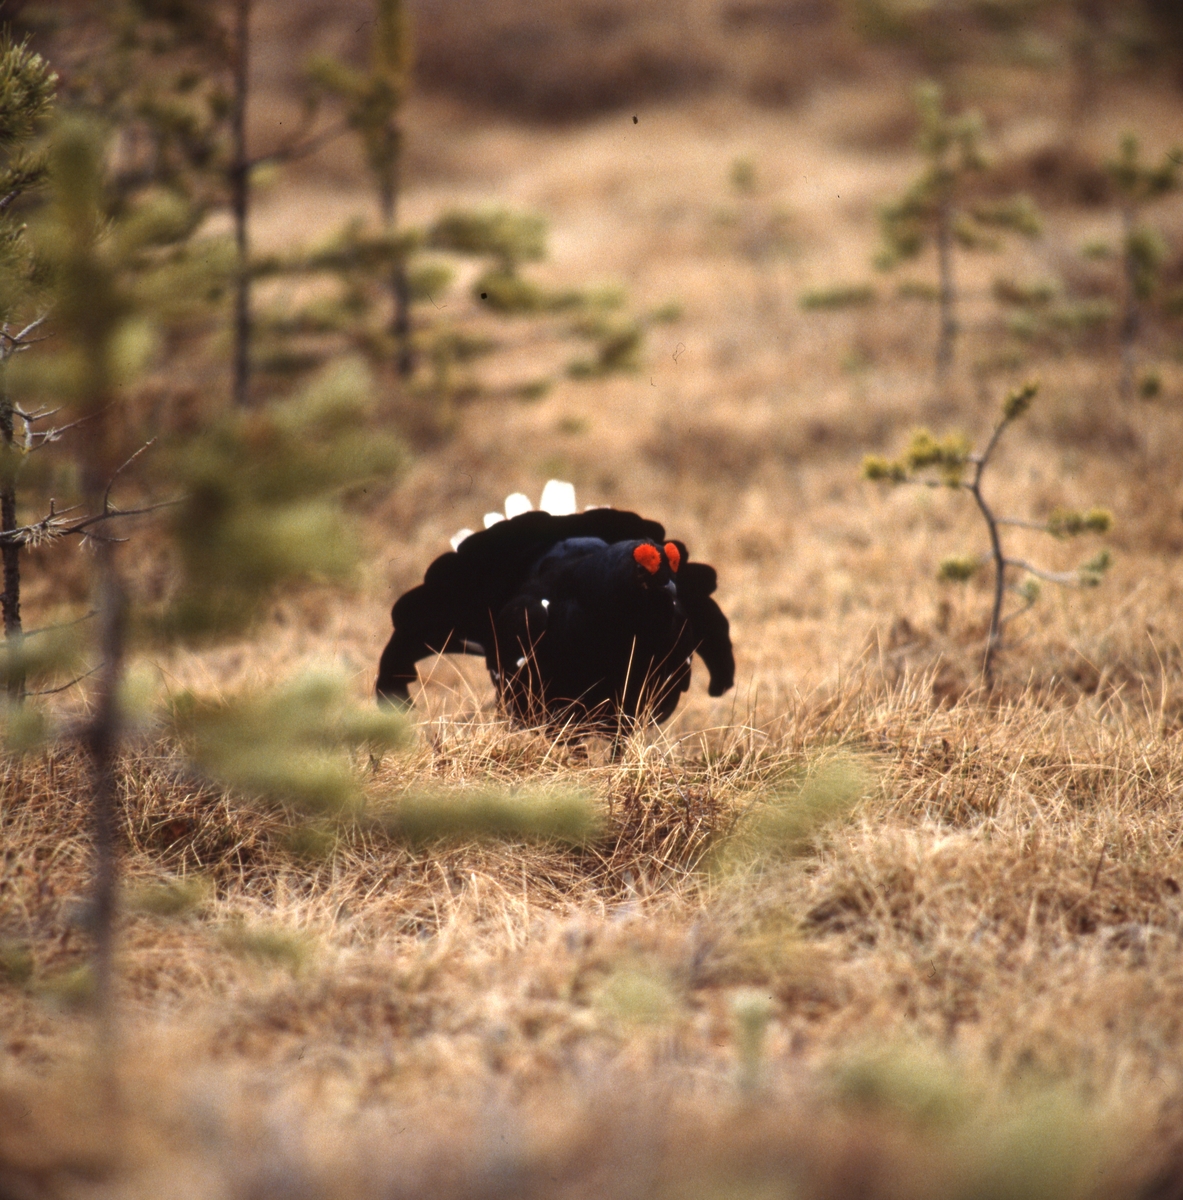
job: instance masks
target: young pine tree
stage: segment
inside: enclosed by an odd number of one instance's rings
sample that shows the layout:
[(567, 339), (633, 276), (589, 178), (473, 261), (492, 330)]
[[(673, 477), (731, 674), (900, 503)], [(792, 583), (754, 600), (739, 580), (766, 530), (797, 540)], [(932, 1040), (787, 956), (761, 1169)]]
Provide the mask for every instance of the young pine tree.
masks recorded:
[(24, 675), (19, 663), (23, 637), (21, 609), (21, 556), (26, 539), (18, 530), (18, 481), (27, 453), (46, 440), (37, 435), (38, 415), (16, 407), (7, 387), (6, 366), (11, 357), (28, 349), (45, 313), (45, 299), (19, 207), (20, 200), (43, 185), (47, 159), (36, 140), (53, 107), (57, 78), (47, 63), (4, 30), (0, 35), (0, 540), (0, 558), (3, 564), (3, 588), (0, 597), (9, 662), (6, 683), (9, 698), (20, 699), (24, 690)]
[(370, 59), (368, 69), (362, 72), (330, 59), (318, 59), (313, 66), (313, 78), (345, 104), (349, 127), (358, 135), (378, 197), (382, 231), (390, 253), (389, 288), (391, 303), (391, 332), (395, 345), (395, 364), (399, 376), (408, 377), (414, 368), (410, 310), (411, 296), (407, 258), (412, 242), (398, 237), (398, 202), (400, 190), (403, 136), (399, 117), (409, 85), (412, 59), (410, 20), (404, 0), (375, 0), (374, 17), (371, 22)]
[[(206, 429), (140, 454), (142, 431), (131, 426), (127, 402), (136, 378), (156, 346), (146, 310), (155, 293), (151, 261), (167, 263), (167, 249), (177, 233), (171, 205), (158, 199), (125, 209), (107, 184), (105, 143), (95, 127), (72, 120), (55, 131), (49, 158), (49, 205), (30, 233), (47, 275), (54, 337), (45, 355), (22, 358), (12, 380), (14, 395), (65, 404), (87, 432), (72, 442), (84, 515), (46, 524), (47, 533), (77, 533), (88, 542), (95, 621), (84, 630), (82, 652), (94, 664), (83, 724), (61, 732), (82, 745), (90, 761), (90, 807), (95, 859), (89, 916), (93, 945), (93, 984), (103, 1037), (110, 1043), (115, 979), (114, 948), (118, 886), (118, 781), (127, 728), (124, 682), (129, 661), (179, 641), (242, 634), (277, 585), (294, 579), (339, 577), (350, 569), (356, 549), (339, 498), (348, 487), (397, 472), (403, 456), (398, 446), (371, 426), (367, 381), (360, 367), (346, 365), (292, 399), (231, 410)], [(316, 680), (280, 692), (212, 702), (180, 696), (143, 717), (173, 728), (197, 769), (248, 794), (322, 812), (340, 810), (361, 793), (350, 754), (359, 747), (377, 749), (398, 743), (402, 726), (387, 714), (352, 705), (339, 684)], [(167, 536), (179, 568), (173, 589), (163, 601), (142, 602), (129, 587), (122, 560), (130, 516), (158, 508), (172, 516), (155, 537)], [(170, 493), (162, 504), (121, 511), (111, 504), (112, 488), (129, 462), (155, 459), (154, 476)]]
[[(248, 122), (251, 96), (252, 0), (121, 0), (107, 9), (111, 40), (108, 56), (96, 55), (85, 96), (86, 102), (119, 130), (113, 184), (127, 203), (163, 188), (190, 206), (193, 236), (208, 241), (199, 231), (204, 217), (219, 208), (230, 212), (233, 246), (228, 263), (219, 246), (200, 291), (216, 302), (220, 289), (211, 286), (214, 274), (230, 294), (232, 396), (238, 407), (250, 403), (254, 328), (253, 291), (255, 268), (249, 236), (255, 177), (260, 167), (293, 161), (309, 154), (342, 131), (340, 127), (319, 125), (314, 91), (307, 91), (296, 130), (266, 152), (256, 154), (249, 143)], [(190, 253), (190, 262), (211, 260), (208, 244)]]
[(943, 92), (938, 85), (929, 83), (917, 88), (916, 98), (921, 124), (919, 147), (927, 164), (902, 197), (882, 208), (881, 223), (884, 245), (875, 262), (882, 269), (893, 269), (900, 261), (917, 258), (928, 245), (935, 245), (938, 273), (939, 333), (935, 356), (936, 388), (939, 397), (946, 397), (959, 327), (957, 312), (959, 300), (955, 269), (954, 249), (992, 248), (996, 243), (996, 231), (1007, 229), (1034, 237), (1041, 227), (1032, 201), (1020, 194), (1001, 202), (988, 203), (974, 199), (975, 185), (989, 167), (982, 149), (983, 127), (976, 113), (951, 114), (946, 110)]
[(1108, 164), (1108, 170), (1118, 190), (1121, 208), (1123, 297), (1120, 330), (1121, 362), (1118, 391), (1120, 400), (1127, 402), (1133, 398), (1136, 385), (1138, 349), (1144, 306), (1153, 297), (1158, 285), (1159, 273), (1166, 251), (1161, 235), (1142, 220), (1144, 208), (1150, 203), (1178, 189), (1181, 185), (1180, 168), (1183, 164), (1183, 150), (1173, 149), (1155, 166), (1141, 160), (1138, 140), (1131, 133), (1122, 139), (1118, 157)]
[[(1104, 550), (1071, 572), (1052, 572), (1006, 553), (1001, 536), (1006, 526), (1034, 530), (1059, 538), (1107, 532), (1112, 524), (1111, 512), (1097, 506), (1085, 512), (1056, 508), (1044, 522), (998, 515), (983, 490), (984, 477), (1004, 433), (1026, 413), (1039, 388), (1033, 381), (1011, 392), (1006, 398), (998, 420), (983, 450), (974, 453), (968, 440), (957, 433), (938, 440), (926, 429), (916, 430), (904, 455), (895, 461), (872, 455), (863, 462), (863, 476), (871, 481), (950, 488), (970, 493), (985, 524), (990, 546), (984, 554), (946, 558), (940, 565), (939, 577), (946, 582), (967, 582), (987, 565), (993, 570), (992, 605), (982, 670), (987, 685), (993, 683), (993, 663), (1006, 625), (1036, 604), (1041, 580), (1064, 586), (1093, 586), (1099, 583), (1111, 560)], [(1006, 591), (1013, 591), (1023, 602), (1022, 607), (1004, 615)], [(1028, 578), (1018, 585), (1009, 578), (1015, 572), (1025, 573)]]

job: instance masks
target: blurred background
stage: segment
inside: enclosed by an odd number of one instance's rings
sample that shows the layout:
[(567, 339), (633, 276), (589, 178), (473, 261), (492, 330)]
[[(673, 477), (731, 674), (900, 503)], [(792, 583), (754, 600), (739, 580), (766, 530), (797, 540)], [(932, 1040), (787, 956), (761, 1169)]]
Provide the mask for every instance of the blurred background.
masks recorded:
[[(20, 562), (25, 630), (102, 629), (55, 659), (10, 627), (0, 810), (0, 1194), (126, 1195), (339, 1196), (1176, 1196), (1183, 1157), (1178, 1056), (1183, 659), (1183, 6), (1174, 0), (11, 0), (0, 97), (0, 441), (0, 541)], [(555, 477), (575, 484), (578, 504), (637, 509), (715, 566), (739, 661), (735, 690), (711, 700), (702, 671), (664, 734), (646, 730), (618, 754), (509, 727), (479, 659), (427, 661), (407, 730), (377, 713), (371, 692), (394, 601), (463, 528)], [(1006, 414), (982, 487), (1010, 557), (1004, 638), (984, 679), (993, 590), (986, 524), (961, 483)], [(117, 620), (90, 621), (97, 566), (128, 600), (127, 687), (104, 671)], [(106, 800), (106, 957), (90, 955), (100, 917), (84, 795)], [(71, 520), (114, 496), (127, 542), (79, 553)], [(102, 963), (126, 1033), (122, 1052), (103, 1056), (91, 962)], [(84, 736), (102, 704), (128, 712), (123, 750)], [(566, 842), (545, 825), (556, 795), (596, 818)], [(46, 172), (47, 93), (63, 117)], [(62, 395), (90, 426), (57, 430)], [(340, 687), (299, 672), (328, 663), (344, 669)]]
[[(249, 158), (250, 396), (265, 400), (346, 354), (363, 356), (379, 379), (380, 423), (412, 451), (405, 475), (354, 500), (368, 561), (350, 598), (290, 598), (281, 653), (342, 655), (363, 691), (387, 630), (385, 609), (461, 526), (473, 526), (511, 490), (537, 499), (548, 477), (572, 479), (581, 503), (618, 504), (658, 518), (721, 570), (721, 598), (736, 622), (744, 695), (780, 696), (806, 679), (818, 684), (869, 652), (937, 668), (951, 696), (973, 683), (988, 581), (938, 587), (934, 573), (945, 554), (978, 550), (982, 534), (967, 506), (859, 482), (863, 455), (896, 452), (916, 424), (982, 437), (1008, 387), (1040, 374), (1040, 403), (999, 464), (998, 491), (1016, 516), (1042, 518), (1058, 505), (1106, 504), (1115, 511), (1118, 586), (1135, 607), (1161, 605), (1159, 564), (1183, 549), (1178, 443), (1183, 385), (1183, 204), (1169, 191), (1132, 192), (1114, 171), (1129, 133), (1148, 172), (1182, 139), (1183, 19), (1169, 0), (699, 0), (465, 4), (426, 0), (400, 8), (392, 190), (385, 205), (347, 80), (370, 69), (381, 24), (371, 1), (199, 5), (200, 21), (180, 1), (119, 5), (9, 2), (4, 15), (60, 72), (60, 105), (99, 112), (114, 130), (112, 155), (128, 198), (169, 187), (200, 198), (192, 255), (223, 275), (174, 319), (137, 394), (143, 424), (189, 429), (234, 397), (233, 121), (235, 21), (250, 9), (244, 145)], [(940, 121), (968, 122), (978, 162), (955, 181), (950, 243), (957, 337), (943, 366), (940, 241), (918, 196), (938, 161), (926, 152), (921, 84), (938, 88)], [(1090, 592), (1050, 611), (1016, 672), (1095, 687), (1098, 639), (1112, 637), (1104, 601)], [(440, 674), (484, 705), (491, 695), (472, 662)], [(60, 597), (72, 568), (47, 552), (32, 570)], [(403, 276), (402, 331), (381, 277), (396, 258)], [(1148, 268), (1134, 283), (1128, 245), (1135, 226)], [(1070, 569), (1076, 549), (1051, 545), (1051, 568)], [(1126, 673), (1147, 665), (1131, 642), (1120, 652)]]

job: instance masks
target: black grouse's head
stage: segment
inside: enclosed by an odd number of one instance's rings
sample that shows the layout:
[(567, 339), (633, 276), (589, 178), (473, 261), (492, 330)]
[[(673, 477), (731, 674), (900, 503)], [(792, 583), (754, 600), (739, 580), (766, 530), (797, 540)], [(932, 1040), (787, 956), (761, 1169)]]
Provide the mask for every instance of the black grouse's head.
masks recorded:
[(677, 544), (671, 541), (660, 546), (653, 541), (643, 540), (633, 546), (630, 553), (633, 563), (633, 579), (636, 585), (645, 591), (664, 590), (676, 595), (676, 576), (682, 561), (683, 555)]

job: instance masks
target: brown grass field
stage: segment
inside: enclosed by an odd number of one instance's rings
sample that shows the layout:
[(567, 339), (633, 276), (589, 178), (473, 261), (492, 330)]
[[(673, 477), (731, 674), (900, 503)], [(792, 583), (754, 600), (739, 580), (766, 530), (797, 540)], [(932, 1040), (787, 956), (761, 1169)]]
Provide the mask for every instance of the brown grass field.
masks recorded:
[[(649, 327), (639, 370), (576, 381), (563, 368), (585, 350), (558, 316), (525, 323), (481, 313), (461, 280), (419, 315), (493, 336), (499, 348), (472, 368), (482, 391), (459, 405), (453, 435), (421, 444), (404, 479), (355, 505), (369, 555), (351, 588), (288, 592), (248, 642), (152, 664), (163, 686), (228, 692), (328, 662), (368, 695), (392, 604), (461, 526), (554, 475), (575, 481), (581, 502), (636, 508), (716, 566), (740, 664), (734, 692), (711, 701), (702, 670), (670, 726), (630, 742), (620, 757), (507, 726), (477, 659), (427, 663), (412, 747), (366, 764), (369, 822), (311, 833), (193, 778), (169, 743), (148, 731), (126, 757), (118, 1025), (100, 1047), (85, 1001), (87, 842), (83, 765), (70, 749), (4, 761), (0, 802), (0, 1197), (463, 1198), (1171, 1197), (1183, 1191), (1183, 347), (1166, 326), (1149, 328), (1142, 353), (1163, 375), (1158, 399), (1120, 407), (1114, 341), (1014, 342), (988, 295), (995, 276), (1059, 278), (1083, 295), (1116, 268), (1079, 257), (1088, 239), (1120, 236), (1113, 205), (1080, 205), (1060, 178), (1030, 168), (1062, 152), (1063, 80), (996, 68), (969, 89), (989, 118), (993, 153), (1045, 206), (1042, 238), (963, 258), (966, 323), (951, 400), (931, 396), (935, 312), (871, 270), (878, 206), (913, 176), (907, 73), (836, 42), (820, 81), (778, 108), (745, 85), (702, 88), (554, 126), (428, 93), (410, 105), (405, 219), (424, 222), (449, 204), (497, 203), (546, 215), (552, 253), (530, 276), (555, 287), (621, 284), (636, 315), (676, 300), (681, 316)], [(992, 692), (979, 683), (988, 586), (937, 583), (939, 559), (983, 547), (984, 531), (966, 496), (862, 482), (862, 455), (898, 452), (915, 424), (985, 436), (1007, 389), (1034, 374), (1044, 385), (1030, 415), (1009, 433), (987, 488), (1008, 514), (1044, 518), (1056, 505), (1111, 507), (1114, 566), (1098, 589), (1054, 589), (1008, 630)], [(604, 824), (591, 844), (404, 844), (380, 821), (418, 790), (474, 795), (490, 788), (591, 796)], [(357, 163), (335, 148), (268, 191), (254, 230), (264, 249), (315, 236), (370, 205)], [(1162, 81), (1114, 83), (1075, 150), (1101, 160), (1129, 127), (1157, 154), (1183, 139), (1181, 96)], [(871, 281), (879, 301), (835, 312), (801, 311), (805, 289)], [(1066, 570), (1098, 547), (1011, 531), (1016, 551)], [(1150, 214), (1183, 255), (1183, 204), (1174, 197)], [(283, 96), (266, 93), (256, 116), (261, 139)], [(737, 159), (755, 168), (750, 192), (728, 182)], [(521, 399), (523, 383), (553, 380), (541, 399)], [(932, 280), (928, 258), (902, 275)]]

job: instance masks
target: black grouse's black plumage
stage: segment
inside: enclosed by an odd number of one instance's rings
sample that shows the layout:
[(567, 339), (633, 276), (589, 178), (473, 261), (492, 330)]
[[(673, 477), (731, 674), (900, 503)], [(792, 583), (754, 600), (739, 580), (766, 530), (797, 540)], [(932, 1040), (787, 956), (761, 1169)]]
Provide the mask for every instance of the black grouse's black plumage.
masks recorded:
[(709, 694), (719, 696), (734, 684), (734, 662), (727, 619), (711, 596), (716, 586), (716, 572), (708, 564), (691, 562), (684, 543), (667, 541), (662, 526), (630, 512), (604, 508), (560, 516), (533, 510), (473, 534), (429, 565), (423, 583), (402, 595), (393, 607), (394, 632), (381, 658), (377, 686), (379, 698), (406, 701), (419, 659), (443, 651), (482, 654), (502, 702), (514, 717), (527, 723), (566, 721), (607, 726), (650, 709), (658, 722), (669, 718), (690, 682), (691, 656), (697, 651), (710, 672)]

